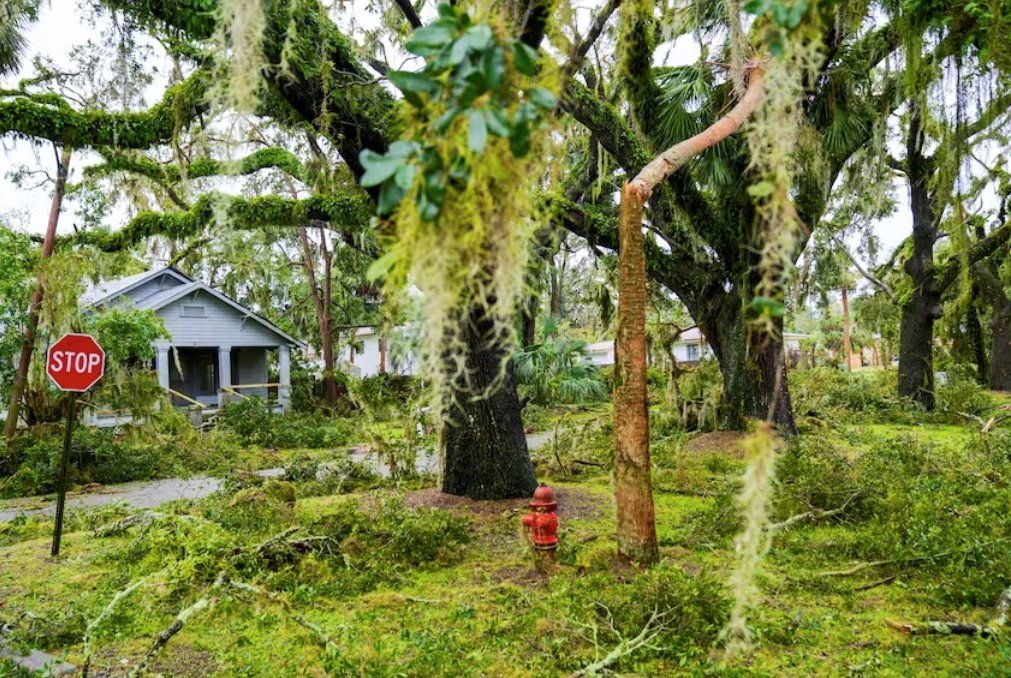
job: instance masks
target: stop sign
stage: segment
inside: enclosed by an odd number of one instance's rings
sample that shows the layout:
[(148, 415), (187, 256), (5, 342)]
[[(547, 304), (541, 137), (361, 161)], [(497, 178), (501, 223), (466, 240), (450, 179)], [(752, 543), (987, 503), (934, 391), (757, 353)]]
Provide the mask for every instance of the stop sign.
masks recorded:
[(50, 347), (47, 355), (46, 372), (56, 385), (63, 391), (84, 392), (100, 380), (104, 372), (105, 356), (104, 351), (91, 335), (68, 333)]

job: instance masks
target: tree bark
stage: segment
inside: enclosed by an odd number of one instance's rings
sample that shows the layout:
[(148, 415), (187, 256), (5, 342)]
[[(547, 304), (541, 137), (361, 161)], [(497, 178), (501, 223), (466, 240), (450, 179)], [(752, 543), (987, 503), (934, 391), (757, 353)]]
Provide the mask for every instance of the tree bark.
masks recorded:
[(766, 419), (772, 422), (780, 432), (792, 435), (797, 433), (788, 384), (784, 348), (782, 340), (783, 319), (773, 319), (772, 333), (760, 332), (752, 324), (752, 319), (742, 310), (743, 302), (739, 292), (731, 291), (724, 296), (718, 313), (712, 314), (716, 323), (702, 325), (703, 333), (707, 338), (720, 365), (723, 378), (725, 408), (721, 415), (721, 427), (734, 430), (744, 430), (748, 418)]
[(852, 371), (852, 355), (851, 322), (849, 307), (849, 303), (848, 282), (844, 282), (842, 289), (843, 336), (843, 342), (846, 365), (846, 371)]
[(985, 262), (977, 262), (972, 269), (975, 283), (992, 307), (991, 322), (991, 339), (988, 382), (990, 389), (1011, 392), (1011, 300), (997, 276)]
[(941, 313), (941, 289), (934, 277), (934, 246), (937, 236), (937, 222), (935, 212), (935, 198), (929, 186), (932, 171), (931, 162), (922, 152), (924, 138), (919, 111), (914, 110), (911, 116), (907, 140), (907, 171), (913, 227), (913, 251), (904, 268), (912, 281), (913, 292), (901, 308), (898, 391), (900, 397), (909, 397), (930, 412), (936, 405), (934, 384), (933, 353), (934, 323)]
[[(443, 460), (442, 492), (478, 500), (529, 497), (537, 487), (521, 418), (521, 409), (511, 360), (507, 360), (501, 341), (496, 341), (494, 323), (483, 308), (474, 308), (461, 327), (467, 347), (466, 370), (469, 382), (460, 386), (457, 404), (449, 411), (442, 436)], [(503, 382), (489, 392), (504, 370)]]
[(310, 289), (310, 295), (316, 310), (321, 349), (324, 367), (323, 373), (324, 395), (324, 403), (329, 410), (336, 407), (338, 394), (335, 376), (335, 362), (332, 317), (332, 299), (329, 293), (331, 287), (320, 288), (316, 276), (314, 256), (308, 234), (308, 229), (303, 227), (300, 232), (303, 254), (303, 266), (306, 272)]
[(64, 146), (58, 158), (57, 177), (47, 227), (40, 258), (36, 286), (31, 299), (18, 366), (12, 386), (9, 402), (4, 434), (6, 440), (9, 444), (16, 434), (23, 394), (26, 388), (30, 362), (36, 343), (38, 326), (44, 292), (44, 261), (51, 257), (54, 248), (57, 228), (68, 176), (72, 150), (69, 146)]
[(647, 298), (644, 243), (642, 232), (644, 197), (633, 182), (625, 186), (622, 194), (619, 227), (619, 297), (617, 334), (615, 344), (614, 393), (614, 421), (615, 451), (615, 492), (617, 515), (618, 553), (629, 561), (646, 564), (657, 562), (658, 554), (650, 465), (645, 320)]
[(997, 391), (1011, 392), (1011, 302), (998, 309), (993, 310), (990, 367), (990, 388)]
[(755, 67), (749, 74), (748, 90), (739, 102), (725, 115), (701, 132), (668, 148), (647, 164), (623, 189), (620, 208), (619, 231), (619, 291), (618, 328), (615, 345), (614, 410), (621, 415), (614, 418), (615, 448), (615, 491), (618, 519), (618, 552), (629, 561), (650, 564), (658, 560), (658, 551), (650, 470), (647, 377), (647, 352), (645, 332), (646, 299), (647, 295), (645, 245), (642, 233), (644, 205), (654, 189), (695, 156), (735, 132), (764, 99), (764, 70)]

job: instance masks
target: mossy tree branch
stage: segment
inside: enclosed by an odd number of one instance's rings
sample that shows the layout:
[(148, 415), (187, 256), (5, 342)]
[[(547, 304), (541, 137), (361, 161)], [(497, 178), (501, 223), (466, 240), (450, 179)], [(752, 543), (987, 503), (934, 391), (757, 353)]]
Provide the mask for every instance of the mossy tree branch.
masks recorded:
[(154, 236), (184, 239), (204, 232), (221, 218), (231, 227), (240, 230), (254, 230), (274, 228), (302, 228), (312, 220), (326, 221), (350, 244), (361, 246), (355, 236), (363, 231), (373, 208), (363, 193), (353, 195), (333, 196), (314, 196), (301, 200), (270, 196), (246, 198), (209, 194), (202, 195), (190, 209), (171, 212), (144, 211), (136, 215), (121, 229), (114, 232), (100, 231), (84, 231), (63, 239), (61, 244), (90, 246), (102, 251), (111, 252), (124, 250)]
[[(364, 170), (359, 163), (359, 154), (365, 147), (379, 152), (385, 151), (391, 139), (390, 126), (397, 108), (395, 99), (372, 75), (362, 63), (354, 44), (337, 28), (316, 0), (267, 0), (264, 4), (266, 27), (263, 36), (263, 52), (268, 65), (265, 74), (266, 85), (302, 120), (307, 122), (333, 143), (356, 177), (360, 177)], [(217, 0), (150, 0), (140, 3), (130, 0), (103, 0), (103, 5), (122, 10), (153, 29), (169, 27), (184, 31), (191, 39), (206, 40), (214, 36), (218, 6)]]
[(46, 94), (44, 98), (27, 93), (7, 92), (0, 102), (0, 136), (10, 135), (35, 141), (46, 140), (78, 149), (99, 147), (147, 149), (167, 142), (204, 109), (207, 85), (207, 73), (198, 71), (186, 80), (167, 89), (161, 101), (146, 112), (78, 111), (56, 94)]
[[(281, 170), (297, 180), (307, 183), (306, 172), (302, 162), (288, 150), (277, 147), (271, 147), (258, 150), (234, 161), (226, 161), (209, 158), (199, 158), (188, 163), (185, 173), (187, 179), (205, 178), (215, 176), (242, 176), (252, 174), (262, 169), (273, 168)], [(175, 184), (182, 181), (184, 174), (175, 163), (162, 163), (145, 156), (131, 156), (111, 153), (103, 151), (107, 161), (85, 168), (83, 176), (92, 178), (108, 176), (120, 172), (128, 172), (141, 175), (156, 181), (165, 181)]]

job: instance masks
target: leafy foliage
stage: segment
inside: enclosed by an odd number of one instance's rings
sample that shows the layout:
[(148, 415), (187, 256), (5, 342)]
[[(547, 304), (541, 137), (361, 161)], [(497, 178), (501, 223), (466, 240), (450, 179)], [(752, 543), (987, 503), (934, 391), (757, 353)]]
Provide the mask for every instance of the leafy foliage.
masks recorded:
[(542, 325), (540, 342), (518, 349), (515, 358), (516, 375), (520, 383), (529, 390), (531, 402), (541, 405), (565, 403), (580, 403), (603, 398), (607, 393), (607, 389), (589, 355), (586, 340), (561, 338), (556, 322), (549, 320)]
[[(413, 188), (419, 178), (416, 196), (418, 211), (423, 222), (434, 222), (440, 214), (448, 185), (466, 186), (471, 175), (472, 163), (484, 154), (489, 136), (506, 139), (513, 155), (518, 158), (526, 157), (531, 147), (531, 129), (540, 123), (543, 114), (558, 105), (554, 95), (541, 87), (516, 88), (516, 78), (506, 71), (511, 69), (521, 76), (533, 77), (538, 69), (538, 56), (535, 50), (519, 40), (498, 38), (488, 23), (474, 23), (466, 12), (447, 3), (439, 4), (439, 20), (416, 30), (404, 46), (407, 51), (426, 59), (426, 66), (419, 72), (392, 71), (387, 75), (403, 94), (406, 102), (420, 114), (432, 116), (427, 127), (418, 129), (412, 139), (393, 142), (384, 155), (365, 149), (359, 158), (365, 170), (360, 183), (366, 187), (381, 186), (378, 203), (380, 214), (389, 214)], [(465, 122), (468, 153), (448, 154), (438, 141)]]
[(352, 435), (352, 424), (346, 420), (332, 419), (319, 415), (278, 415), (262, 400), (255, 396), (233, 400), (221, 410), (218, 416), (218, 424), (222, 429), (235, 433), (245, 444), (281, 448), (300, 448), (315, 449), (329, 447), (339, 447), (346, 444)]

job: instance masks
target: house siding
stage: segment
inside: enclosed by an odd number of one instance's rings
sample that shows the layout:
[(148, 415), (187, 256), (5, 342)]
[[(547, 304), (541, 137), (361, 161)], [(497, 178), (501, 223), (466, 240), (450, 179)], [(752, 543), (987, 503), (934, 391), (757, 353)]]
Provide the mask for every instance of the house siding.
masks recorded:
[[(233, 349), (232, 354), (236, 364), (232, 376), (234, 382), (239, 385), (246, 384), (262, 384), (267, 383), (268, 378), (266, 349), (260, 348), (242, 348), (240, 349)], [(255, 389), (241, 389), (242, 395), (257, 396), (265, 400), (268, 394), (266, 388), (257, 388)]]
[[(162, 318), (171, 337), (169, 344), (180, 347), (211, 346), (277, 347), (283, 340), (257, 320), (248, 317), (231, 306), (203, 291), (199, 291), (176, 300), (157, 311), (157, 315)], [(198, 318), (182, 316), (181, 310), (184, 305), (202, 305), (205, 309), (205, 317)]]

